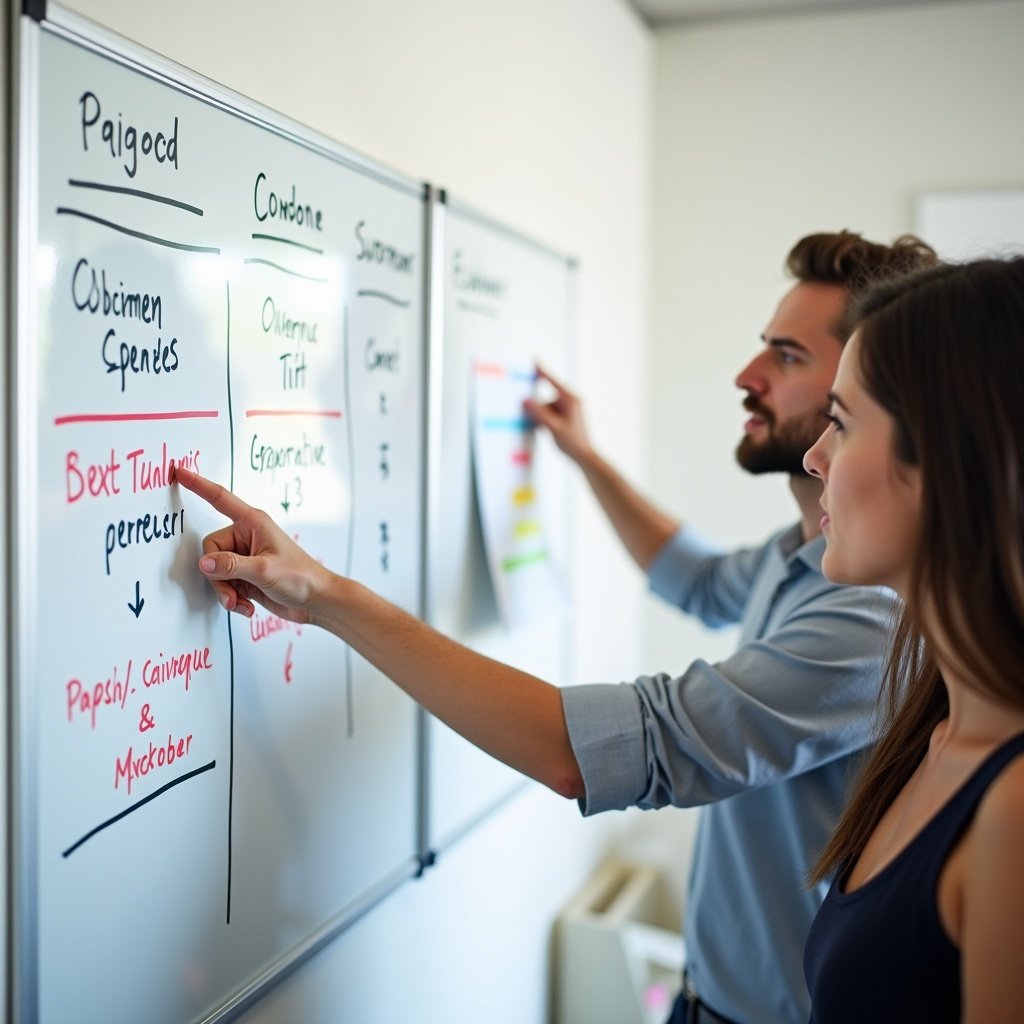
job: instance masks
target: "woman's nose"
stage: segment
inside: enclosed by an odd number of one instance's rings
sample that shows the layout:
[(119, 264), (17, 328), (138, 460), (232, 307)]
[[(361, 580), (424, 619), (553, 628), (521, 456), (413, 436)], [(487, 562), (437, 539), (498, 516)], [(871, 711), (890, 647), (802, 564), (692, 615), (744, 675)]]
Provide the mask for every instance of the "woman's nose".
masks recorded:
[(805, 452), (803, 459), (803, 466), (807, 473), (824, 481), (826, 476), (827, 466), (827, 459), (823, 450), (826, 443), (827, 426), (815, 443)]

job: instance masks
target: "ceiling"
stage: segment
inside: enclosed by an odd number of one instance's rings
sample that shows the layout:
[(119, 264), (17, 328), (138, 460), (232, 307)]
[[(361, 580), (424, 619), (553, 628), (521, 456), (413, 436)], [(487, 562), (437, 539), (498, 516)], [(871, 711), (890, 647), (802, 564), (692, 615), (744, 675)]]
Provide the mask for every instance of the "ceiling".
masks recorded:
[(894, 7), (949, 2), (951, 0), (627, 0), (653, 29), (666, 26), (754, 17), (766, 17), (811, 12), (835, 12), (862, 9)]

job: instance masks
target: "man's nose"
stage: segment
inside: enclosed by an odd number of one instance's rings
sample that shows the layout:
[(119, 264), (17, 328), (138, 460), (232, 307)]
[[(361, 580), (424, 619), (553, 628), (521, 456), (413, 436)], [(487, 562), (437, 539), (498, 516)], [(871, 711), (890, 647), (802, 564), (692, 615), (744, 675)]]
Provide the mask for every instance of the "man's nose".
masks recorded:
[(768, 388), (766, 376), (763, 371), (761, 354), (750, 361), (737, 375), (734, 382), (737, 387), (746, 391), (750, 394), (758, 397), (764, 394)]

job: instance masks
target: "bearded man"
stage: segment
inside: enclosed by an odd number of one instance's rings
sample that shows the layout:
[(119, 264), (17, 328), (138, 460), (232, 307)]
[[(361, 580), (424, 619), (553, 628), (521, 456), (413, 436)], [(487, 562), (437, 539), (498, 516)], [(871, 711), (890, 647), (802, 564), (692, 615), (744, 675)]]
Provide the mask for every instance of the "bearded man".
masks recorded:
[(653, 592), (711, 626), (740, 623), (736, 653), (715, 664), (695, 659), (683, 673), (644, 677), (629, 684), (571, 687), (561, 691), (566, 725), (583, 784), (582, 809), (586, 815), (620, 807), (702, 806), (685, 909), (686, 966), (682, 990), (669, 1024), (804, 1024), (811, 1012), (801, 964), (806, 933), (828, 886), (806, 887), (806, 874), (829, 835), (844, 801), (854, 761), (869, 743), (894, 594), (886, 591), (833, 585), (822, 574), (821, 482), (804, 472), (803, 455), (824, 429), (827, 397), (847, 335), (845, 317), (852, 297), (872, 280), (937, 263), (934, 251), (912, 235), (885, 246), (845, 231), (807, 236), (794, 245), (785, 264), (795, 283), (782, 298), (762, 336), (763, 347), (735, 378), (749, 415), (735, 456), (753, 474), (786, 473), (800, 520), (753, 549), (722, 553), (640, 495), (590, 444), (579, 399), (555, 380), (556, 399), (527, 409), (580, 468), (631, 557), (647, 572)]

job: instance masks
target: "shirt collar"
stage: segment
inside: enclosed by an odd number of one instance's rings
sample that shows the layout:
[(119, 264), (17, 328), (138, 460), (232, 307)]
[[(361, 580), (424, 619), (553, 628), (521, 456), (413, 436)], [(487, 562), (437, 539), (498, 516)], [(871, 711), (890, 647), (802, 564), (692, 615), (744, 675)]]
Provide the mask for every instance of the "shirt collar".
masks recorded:
[(813, 572), (821, 574), (821, 564), (825, 546), (825, 537), (821, 533), (806, 542), (802, 541), (801, 523), (797, 523), (777, 536), (776, 543), (790, 573), (796, 568), (796, 563), (800, 562)]

